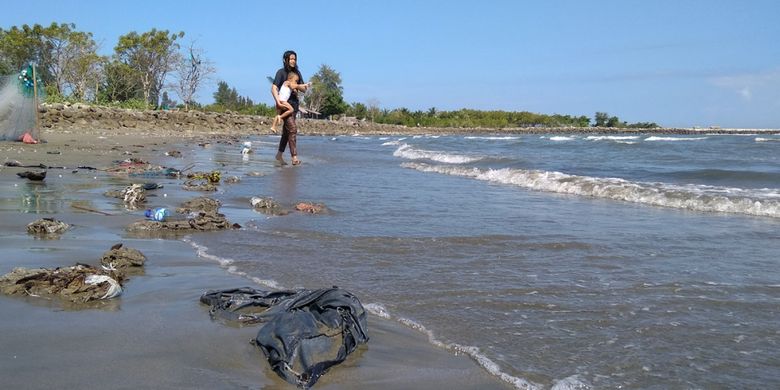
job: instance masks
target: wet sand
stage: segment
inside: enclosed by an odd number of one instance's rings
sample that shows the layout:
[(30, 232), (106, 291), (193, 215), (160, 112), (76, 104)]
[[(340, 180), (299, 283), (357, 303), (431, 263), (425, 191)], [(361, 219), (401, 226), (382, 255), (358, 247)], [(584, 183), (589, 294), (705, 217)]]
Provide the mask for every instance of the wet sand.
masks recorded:
[[(75, 209), (69, 197), (52, 194), (31, 199), (22, 193), (29, 185), (15, 175), (25, 168), (0, 167), (0, 244), (3, 248), (0, 275), (19, 267), (59, 267), (81, 262), (95, 265), (110, 245), (121, 242), (144, 253), (147, 258), (144, 274), (131, 276), (121, 297), (82, 309), (40, 298), (0, 295), (0, 376), (4, 388), (208, 388), (223, 389), (246, 388), (280, 389), (293, 388), (271, 371), (260, 350), (248, 343), (258, 330), (256, 326), (237, 327), (210, 320), (207, 307), (197, 301), (205, 290), (245, 286), (264, 288), (245, 278), (229, 273), (214, 261), (199, 257), (190, 245), (177, 239), (140, 238), (127, 234), (123, 228), (140, 217), (142, 212), (118, 212), (110, 207), (120, 201), (101, 194), (117, 181), (103, 174), (82, 170), (73, 174), (72, 166), (106, 167), (111, 161), (134, 157), (157, 164), (162, 151), (184, 144), (215, 138), (205, 134), (179, 139), (167, 133), (121, 134), (113, 131), (44, 132), (45, 144), (30, 145), (0, 141), (0, 160), (70, 167), (62, 170), (49, 170), (50, 188), (71, 180), (95, 180)], [(508, 389), (512, 386), (489, 374), (472, 359), (432, 346), (423, 334), (392, 321), (370, 315), (369, 322), (370, 341), (320, 379), (315, 389), (412, 389)], [(26, 224), (43, 217), (53, 217), (75, 226), (58, 239), (39, 239), (25, 233)], [(203, 195), (167, 186), (166, 191), (172, 200), (184, 200)], [(82, 207), (109, 212), (111, 216), (85, 211)], [(40, 206), (50, 198), (61, 199)]]

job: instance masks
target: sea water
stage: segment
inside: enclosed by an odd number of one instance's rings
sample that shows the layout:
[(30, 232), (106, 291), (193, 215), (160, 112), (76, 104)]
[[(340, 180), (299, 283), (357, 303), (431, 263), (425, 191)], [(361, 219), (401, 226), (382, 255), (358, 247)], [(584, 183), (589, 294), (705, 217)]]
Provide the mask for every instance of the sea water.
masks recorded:
[[(319, 288), (337, 285), (354, 293), (372, 313), (425, 332), (432, 344), (458, 354), (468, 354), (486, 370), (518, 388), (780, 388), (780, 136), (768, 134), (722, 135), (572, 135), (561, 135), (365, 137), (299, 137), (300, 167), (272, 165), (277, 137), (252, 137), (255, 153), (248, 160), (228, 144), (190, 151), (198, 170), (218, 169), (241, 178), (239, 184), (223, 184), (214, 196), (223, 202), (222, 212), (243, 229), (193, 235), (185, 238), (205, 261), (213, 261), (265, 288)], [(270, 216), (251, 210), (251, 197), (270, 197), (289, 209), (298, 201), (324, 203), (328, 213)]]

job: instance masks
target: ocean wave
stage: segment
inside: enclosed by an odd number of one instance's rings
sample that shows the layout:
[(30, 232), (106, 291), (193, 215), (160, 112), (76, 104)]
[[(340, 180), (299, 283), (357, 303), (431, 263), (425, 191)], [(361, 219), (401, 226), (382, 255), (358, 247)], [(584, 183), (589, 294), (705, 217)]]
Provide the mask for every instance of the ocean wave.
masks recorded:
[(520, 137), (514, 136), (467, 136), (463, 138), (465, 139), (474, 140), (515, 140), (520, 139)]
[(655, 136), (651, 136), (643, 140), (646, 141), (694, 141), (705, 140), (709, 138), (707, 137), (665, 137)]
[(426, 159), (438, 162), (452, 164), (463, 164), (478, 161), (483, 159), (483, 157), (477, 157), (454, 154), (440, 151), (433, 151), (414, 148), (407, 144), (402, 144), (393, 154), (394, 156), (412, 160), (422, 159)]
[(604, 140), (619, 141), (634, 140), (639, 139), (639, 136), (588, 136), (585, 138), (586, 140), (599, 141)]
[[(477, 362), (480, 366), (493, 375), (517, 389), (528, 390), (535, 390), (543, 388), (540, 385), (521, 378), (510, 375), (502, 371), (498, 365), (482, 353), (478, 347), (461, 345), (456, 343), (446, 343), (437, 339), (433, 333), (423, 325), (418, 322), (407, 318), (400, 317), (395, 319), (400, 323), (410, 328), (420, 332), (427, 336), (428, 342), (433, 345), (451, 352), (457, 355), (462, 354), (467, 355)], [(392, 319), (392, 317), (381, 304), (372, 303), (364, 306), (368, 311), (385, 319)]]
[(756, 139), (755, 137), (755, 142), (780, 142), (780, 138), (769, 138), (757, 137)]
[(396, 140), (397, 141), (388, 141), (381, 144), (381, 146), (396, 146), (400, 145), (400, 141)]
[(216, 256), (208, 253), (208, 247), (195, 242), (189, 237), (183, 237), (182, 241), (191, 245), (195, 249), (197, 256), (214, 261), (224, 268), (231, 274), (247, 278), (258, 284), (274, 289), (284, 289), (276, 281), (272, 280), (263, 279), (251, 276), (245, 272), (239, 270), (234, 266), (235, 260)]
[(513, 185), (534, 190), (609, 199), (665, 207), (707, 212), (733, 213), (780, 218), (780, 192), (776, 189), (748, 189), (695, 185), (675, 185), (663, 183), (655, 183), (633, 182), (617, 178), (605, 178), (571, 175), (559, 172), (507, 168), (481, 170), (483, 169), (452, 166), (446, 166), (407, 162), (401, 166), (423, 172), (429, 172), (468, 177), (486, 181)]
[[(575, 139), (575, 137), (565, 136), (552, 136), (548, 138), (549, 140), (554, 141), (560, 142), (561, 141), (570, 141)], [(546, 137), (541, 137), (544, 138)]]

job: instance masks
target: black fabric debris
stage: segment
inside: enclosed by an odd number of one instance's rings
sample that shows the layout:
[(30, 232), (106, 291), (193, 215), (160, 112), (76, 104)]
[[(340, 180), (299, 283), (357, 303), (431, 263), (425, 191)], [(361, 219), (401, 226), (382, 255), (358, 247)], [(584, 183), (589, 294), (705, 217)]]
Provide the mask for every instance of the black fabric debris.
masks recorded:
[(246, 287), (233, 289), (209, 291), (200, 297), (201, 302), (210, 306), (210, 315), (215, 318), (247, 324), (263, 323), (253, 343), (262, 350), (273, 370), (285, 380), (302, 388), (310, 388), (331, 367), (340, 363), (361, 344), (368, 342), (367, 327), (367, 313), (357, 298), (352, 294), (337, 287), (315, 290), (264, 291)]

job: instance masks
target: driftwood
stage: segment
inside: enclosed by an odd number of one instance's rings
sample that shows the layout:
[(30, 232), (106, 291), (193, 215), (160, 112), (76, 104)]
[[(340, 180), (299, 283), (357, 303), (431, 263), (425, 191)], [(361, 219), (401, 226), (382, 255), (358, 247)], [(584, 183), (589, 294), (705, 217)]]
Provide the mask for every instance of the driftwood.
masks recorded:
[(98, 210), (87, 207), (74, 204), (71, 204), (71, 207), (81, 210), (95, 213), (107, 216), (111, 216), (114, 214), (112, 214)]

